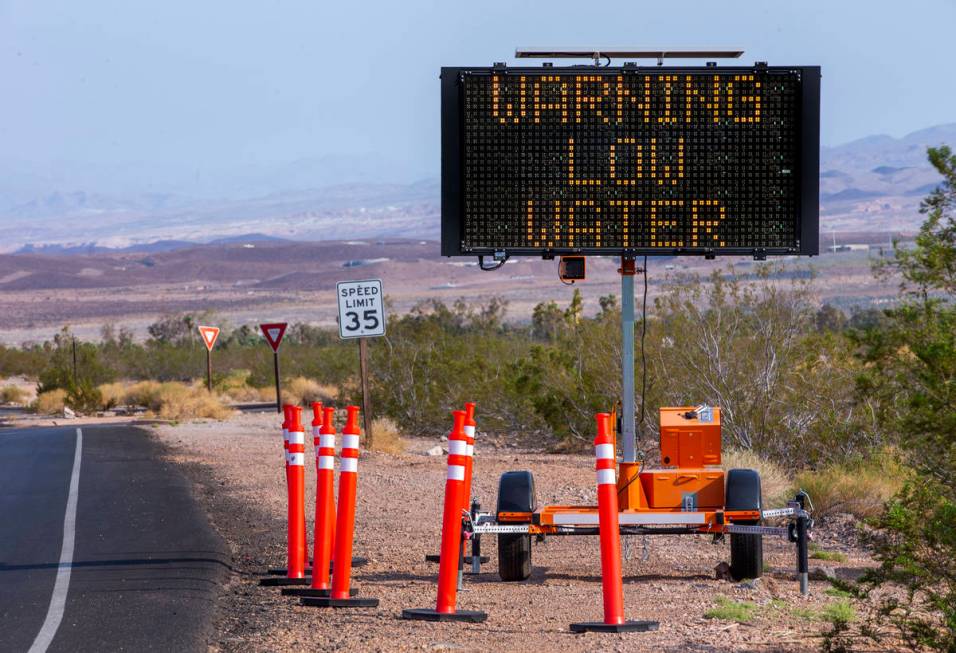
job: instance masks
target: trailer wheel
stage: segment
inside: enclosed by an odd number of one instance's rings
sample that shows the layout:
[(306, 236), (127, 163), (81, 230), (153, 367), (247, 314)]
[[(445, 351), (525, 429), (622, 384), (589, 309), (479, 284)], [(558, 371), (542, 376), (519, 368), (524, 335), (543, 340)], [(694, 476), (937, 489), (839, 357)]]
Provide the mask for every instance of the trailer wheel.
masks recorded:
[(531, 574), (531, 535), (503, 533), (498, 535), (498, 565), (500, 578), (505, 582), (522, 581), (528, 579)]
[[(499, 575), (503, 581), (523, 581), (530, 577), (532, 568), (531, 563), (531, 535), (519, 533), (498, 533), (498, 559)], [(536, 501), (533, 476), (530, 471), (510, 471), (502, 474), (499, 483), (497, 513), (510, 512), (532, 513), (536, 508)]]
[[(731, 575), (736, 580), (753, 579), (762, 577), (763, 571), (763, 536), (758, 534), (732, 534), (730, 536), (731, 560)], [(748, 523), (756, 526), (756, 521)]]
[[(730, 571), (733, 578), (737, 580), (752, 578), (760, 578), (763, 574), (763, 536), (758, 534), (740, 534), (730, 533), (731, 560)], [(729, 511), (734, 510), (762, 510), (761, 485), (759, 475), (755, 470), (745, 469), (733, 469), (728, 471), (726, 479), (726, 490), (725, 509)], [(744, 522), (734, 522), (743, 525), (758, 525), (760, 520)]]

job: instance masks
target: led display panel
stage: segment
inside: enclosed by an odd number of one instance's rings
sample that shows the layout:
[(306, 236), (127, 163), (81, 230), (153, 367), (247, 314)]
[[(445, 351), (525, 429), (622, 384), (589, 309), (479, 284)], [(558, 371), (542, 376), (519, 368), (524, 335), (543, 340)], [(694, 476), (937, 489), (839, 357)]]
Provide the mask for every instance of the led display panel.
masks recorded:
[(442, 72), (442, 252), (446, 255), (504, 254), (546, 256), (565, 253), (606, 254), (715, 255), (818, 254), (819, 71), (817, 67), (756, 67), (748, 68), (579, 67), (565, 68), (445, 68)]

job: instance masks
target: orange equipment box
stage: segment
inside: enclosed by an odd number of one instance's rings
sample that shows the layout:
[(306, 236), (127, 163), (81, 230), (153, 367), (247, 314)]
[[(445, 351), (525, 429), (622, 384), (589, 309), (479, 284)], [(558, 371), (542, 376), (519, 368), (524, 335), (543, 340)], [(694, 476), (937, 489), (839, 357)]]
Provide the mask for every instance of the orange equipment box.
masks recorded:
[(721, 461), (721, 441), (720, 408), (712, 407), (712, 421), (703, 422), (695, 415), (689, 418), (686, 416), (694, 411), (693, 407), (660, 408), (660, 438), (661, 460), (663, 466), (683, 468), (700, 468), (712, 465), (719, 465)]
[(719, 469), (682, 468), (673, 469), (642, 471), (639, 475), (649, 509), (701, 510), (722, 508), (724, 504), (724, 471)]

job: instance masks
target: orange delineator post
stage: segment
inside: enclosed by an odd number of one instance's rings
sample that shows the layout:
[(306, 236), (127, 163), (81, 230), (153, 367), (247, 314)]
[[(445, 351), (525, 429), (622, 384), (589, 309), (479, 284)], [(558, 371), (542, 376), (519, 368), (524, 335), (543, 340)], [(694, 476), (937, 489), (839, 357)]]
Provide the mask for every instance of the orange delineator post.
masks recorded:
[[(304, 575), (307, 564), (307, 550), (303, 541), (300, 564), (281, 568), (269, 569), (268, 573), (278, 575), (282, 578), (268, 578), (260, 580), (260, 585), (268, 586), (299, 585), (309, 582)], [(292, 458), (289, 445), (290, 430), (293, 424), (296, 407), (288, 404), (282, 406), (285, 418), (282, 424), (285, 475), (287, 490), (288, 509), (290, 517), (293, 507), (291, 501), (293, 495), (292, 480), (290, 472), (290, 462)], [(306, 531), (304, 511), (304, 466), (302, 476), (302, 506), (301, 531), (303, 538)], [(290, 552), (293, 544), (291, 538), (291, 531), (289, 531), (287, 544)], [(297, 575), (296, 570), (301, 568), (303, 575)], [(301, 449), (304, 464), (304, 444)], [(304, 443), (304, 432), (301, 440)], [(302, 431), (300, 422), (299, 430)]]
[(464, 430), (466, 415), (465, 411), (457, 410), (453, 414), (453, 429), (448, 438), (448, 453), (441, 540), (436, 609), (404, 609), (401, 617), (408, 619), (434, 621), (458, 621), (481, 622), (488, 618), (484, 612), (456, 610), (458, 572), (462, 543), (462, 496), (465, 490), (467, 439)]
[(316, 450), (317, 460), (317, 491), (315, 521), (315, 542), (313, 558), (313, 589), (330, 589), (330, 576), (329, 572), (332, 555), (336, 509), (334, 499), (334, 469), (335, 443), (334, 408), (328, 407), (325, 412)]
[(474, 417), (476, 405), (473, 401), (465, 404), (465, 419), (463, 427), (463, 432), (466, 439), (466, 452), (464, 490), (462, 498), (462, 509), (469, 512), (471, 508), (473, 461), (476, 427), (476, 423)]
[(305, 456), (305, 435), (301, 420), (301, 408), (293, 407), (289, 428), (288, 479), (288, 550), (287, 577), (292, 578), (305, 578), (306, 545), (304, 492), (305, 478), (304, 460)]
[(301, 599), (302, 605), (320, 607), (376, 607), (379, 602), (377, 598), (352, 597), (350, 591), (351, 564), (354, 530), (360, 431), (359, 426), (359, 408), (355, 406), (348, 406), (346, 424), (342, 431), (342, 448), (340, 456), (339, 490), (335, 529), (334, 558), (341, 563), (334, 565), (331, 591), (328, 597), (305, 597)]
[(615, 446), (610, 427), (610, 414), (600, 412), (596, 415), (597, 433), (594, 443), (596, 461), (595, 465), (597, 482), (600, 547), (604, 617), (603, 622), (572, 623), (570, 627), (573, 632), (597, 631), (602, 632), (634, 632), (656, 630), (659, 623), (651, 621), (626, 621), (624, 615), (623, 582), (622, 576), (619, 519), (616, 474)]

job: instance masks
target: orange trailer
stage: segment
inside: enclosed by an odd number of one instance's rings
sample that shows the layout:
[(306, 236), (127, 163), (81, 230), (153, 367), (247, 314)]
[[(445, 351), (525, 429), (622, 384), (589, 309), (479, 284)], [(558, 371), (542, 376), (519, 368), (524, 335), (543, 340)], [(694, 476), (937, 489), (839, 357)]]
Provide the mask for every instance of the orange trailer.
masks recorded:
[[(797, 544), (798, 571), (804, 591), (806, 582), (806, 546), (811, 522), (805, 508), (806, 496), (802, 493), (784, 508), (767, 510), (763, 507), (759, 474), (749, 469), (721, 470), (721, 438), (720, 411), (718, 407), (697, 406), (660, 408), (660, 448), (662, 467), (644, 470), (643, 464), (619, 461), (617, 478), (620, 535), (691, 534), (712, 534), (715, 542), (722, 542), (729, 534), (731, 575), (736, 579), (757, 578), (763, 574), (763, 535), (785, 536)], [(497, 534), (499, 573), (504, 581), (521, 581), (531, 576), (531, 539), (542, 541), (548, 536), (598, 535), (598, 506), (537, 505), (531, 471), (508, 471), (500, 479), (496, 512), (492, 513), (473, 512), (466, 517), (466, 529), (477, 542), (482, 534)], [(760, 525), (764, 518), (790, 517), (790, 523), (782, 527)]]

